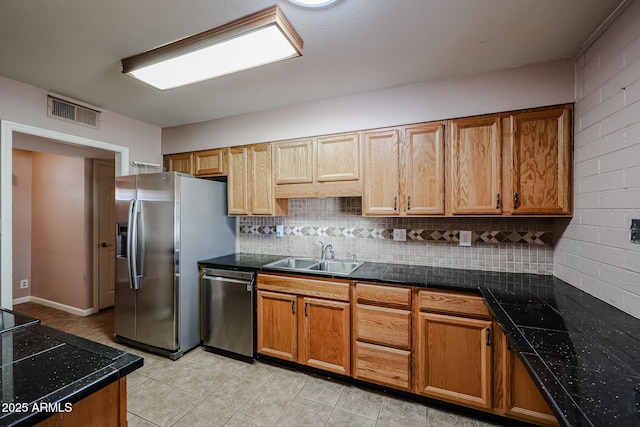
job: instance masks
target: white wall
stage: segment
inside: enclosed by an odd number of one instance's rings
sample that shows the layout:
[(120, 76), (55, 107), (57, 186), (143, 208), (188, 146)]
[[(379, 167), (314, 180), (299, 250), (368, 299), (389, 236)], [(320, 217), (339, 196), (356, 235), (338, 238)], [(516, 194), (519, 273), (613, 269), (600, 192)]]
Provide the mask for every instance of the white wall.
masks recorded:
[(640, 2), (634, 2), (576, 62), (576, 109), (574, 154), (575, 158), (574, 179), (574, 217), (556, 246), (554, 253), (554, 275), (635, 316), (640, 318), (640, 245), (629, 243), (629, 228), (631, 218), (640, 218)]
[[(47, 91), (0, 76), (0, 119), (96, 140), (121, 146), (129, 147), (129, 160), (162, 164), (161, 145), (161, 128), (107, 111), (102, 111), (100, 129), (97, 130), (47, 117)], [(129, 173), (134, 173), (133, 168)]]
[(467, 77), (427, 82), (298, 105), (239, 116), (163, 129), (162, 134), (162, 154), (271, 141), (420, 122), (572, 102), (574, 101), (574, 67), (571, 59), (509, 69)]

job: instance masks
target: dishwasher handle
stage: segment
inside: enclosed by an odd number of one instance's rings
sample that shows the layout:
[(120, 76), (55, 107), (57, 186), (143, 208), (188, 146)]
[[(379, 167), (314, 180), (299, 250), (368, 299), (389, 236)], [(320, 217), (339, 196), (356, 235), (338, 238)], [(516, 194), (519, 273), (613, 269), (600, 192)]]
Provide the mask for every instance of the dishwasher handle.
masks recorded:
[(220, 276), (212, 276), (205, 274), (202, 276), (203, 280), (216, 281), (228, 283), (235, 283), (245, 285), (249, 285), (253, 282), (250, 280), (244, 280), (236, 279)]

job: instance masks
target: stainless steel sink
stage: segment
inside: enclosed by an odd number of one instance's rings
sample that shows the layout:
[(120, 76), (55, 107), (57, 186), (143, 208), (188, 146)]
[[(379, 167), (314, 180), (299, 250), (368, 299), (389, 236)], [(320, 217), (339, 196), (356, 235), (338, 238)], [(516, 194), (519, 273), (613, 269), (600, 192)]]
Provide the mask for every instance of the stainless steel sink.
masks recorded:
[(327, 260), (323, 261), (318, 259), (308, 258), (297, 258), (294, 257), (281, 260), (263, 266), (268, 268), (294, 272), (303, 272), (319, 274), (346, 276), (352, 273), (365, 262), (357, 262), (338, 260)]
[(341, 274), (348, 275), (354, 271), (363, 264), (362, 262), (356, 263), (348, 261), (339, 261), (332, 260), (328, 261), (322, 261), (309, 267), (309, 270), (331, 273), (336, 274)]
[(298, 270), (303, 269), (301, 270), (307, 269), (317, 263), (318, 263), (318, 260), (311, 258), (288, 258), (266, 265), (271, 268), (278, 268)]

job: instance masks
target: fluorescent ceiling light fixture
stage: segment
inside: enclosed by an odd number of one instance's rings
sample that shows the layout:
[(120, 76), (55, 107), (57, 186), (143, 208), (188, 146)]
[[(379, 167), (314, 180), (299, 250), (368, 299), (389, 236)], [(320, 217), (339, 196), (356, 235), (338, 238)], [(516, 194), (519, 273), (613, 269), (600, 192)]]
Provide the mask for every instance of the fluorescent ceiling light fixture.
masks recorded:
[(161, 90), (169, 89), (302, 55), (303, 42), (276, 5), (264, 10), (224, 25), (122, 60), (123, 73), (130, 75)]
[(289, 0), (290, 2), (303, 7), (322, 7), (327, 6), (335, 2), (337, 0)]

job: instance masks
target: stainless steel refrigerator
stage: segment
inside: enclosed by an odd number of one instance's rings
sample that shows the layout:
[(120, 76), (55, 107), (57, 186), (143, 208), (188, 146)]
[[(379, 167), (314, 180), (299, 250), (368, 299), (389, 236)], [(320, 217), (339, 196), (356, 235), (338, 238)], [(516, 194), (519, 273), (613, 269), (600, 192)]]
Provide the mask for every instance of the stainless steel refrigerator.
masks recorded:
[(195, 178), (189, 175), (172, 172), (116, 177), (115, 217), (117, 230), (115, 304), (114, 312), (116, 341), (165, 355), (175, 360), (185, 352), (200, 344), (200, 290), (198, 260), (234, 253), (236, 249), (236, 219), (227, 216), (226, 183)]

